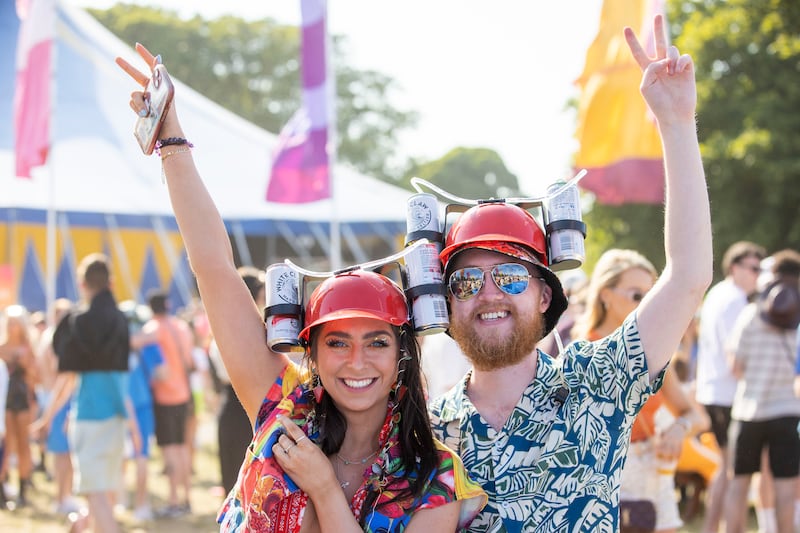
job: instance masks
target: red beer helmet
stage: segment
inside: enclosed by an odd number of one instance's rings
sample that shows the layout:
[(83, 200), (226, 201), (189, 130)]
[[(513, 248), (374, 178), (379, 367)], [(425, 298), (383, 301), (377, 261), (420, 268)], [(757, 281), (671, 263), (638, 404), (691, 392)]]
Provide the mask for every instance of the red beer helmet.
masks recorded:
[(327, 278), (313, 291), (306, 306), (304, 327), (298, 336), (307, 343), (311, 328), (324, 323), (345, 318), (373, 318), (399, 326), (410, 322), (408, 307), (404, 293), (397, 285), (385, 276), (370, 271), (360, 270), (353, 270)]
[(444, 248), (440, 254), (440, 258), (445, 269), (449, 260), (455, 252), (471, 243), (490, 241), (499, 241), (519, 244), (534, 252), (535, 257), (542, 265), (547, 266), (546, 239), (545, 234), (539, 224), (529, 212), (515, 205), (497, 202), (479, 204), (470, 208), (455, 221), (447, 235)]
[[(455, 255), (465, 249), (478, 248), (505, 254), (535, 264), (552, 291), (552, 298), (549, 308), (544, 312), (545, 320), (544, 336), (548, 334), (556, 325), (559, 318), (567, 308), (568, 302), (559, 279), (548, 267), (547, 245), (545, 232), (530, 212), (516, 205), (503, 202), (485, 202), (469, 208), (454, 222), (446, 238), (440, 257), (446, 277), (449, 273), (448, 264)], [(520, 254), (509, 251), (510, 246), (498, 246), (492, 243), (508, 243), (521, 246), (528, 253)]]

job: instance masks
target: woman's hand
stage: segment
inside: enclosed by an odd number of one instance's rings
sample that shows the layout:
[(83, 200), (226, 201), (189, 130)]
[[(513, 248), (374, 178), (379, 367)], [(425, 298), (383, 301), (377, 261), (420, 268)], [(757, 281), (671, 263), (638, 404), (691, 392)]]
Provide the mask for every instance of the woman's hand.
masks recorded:
[(278, 463), (297, 485), (313, 499), (317, 495), (328, 491), (340, 489), (338, 482), (330, 462), (324, 454), (305, 434), (297, 425), (285, 416), (280, 416), (279, 420), (285, 429), (285, 434), (281, 435), (272, 449), (274, 456)]
[[(152, 72), (161, 61), (159, 56), (155, 56), (142, 44), (136, 42), (135, 49), (150, 68), (151, 74), (145, 74), (121, 57), (116, 57), (115, 62), (144, 89), (146, 88), (150, 79)], [(161, 129), (160, 138), (173, 137), (184, 137), (177, 119), (174, 100), (170, 107)], [(143, 90), (138, 90), (131, 93), (131, 98), (129, 104), (132, 110), (139, 116), (146, 116), (149, 112), (149, 103), (147, 93)]]
[(627, 26), (624, 31), (625, 37), (634, 58), (643, 72), (640, 88), (642, 95), (661, 126), (670, 122), (690, 120), (694, 123), (694, 116), (696, 104), (696, 91), (693, 62), (689, 54), (680, 55), (676, 46), (667, 46), (663, 16), (657, 15), (654, 19), (653, 31), (655, 40), (656, 54), (654, 58), (649, 57), (631, 29)]

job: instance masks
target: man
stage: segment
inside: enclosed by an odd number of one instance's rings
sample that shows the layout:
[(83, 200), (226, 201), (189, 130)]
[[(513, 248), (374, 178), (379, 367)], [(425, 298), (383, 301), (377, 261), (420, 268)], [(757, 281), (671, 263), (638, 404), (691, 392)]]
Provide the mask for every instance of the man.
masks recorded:
[(727, 486), (727, 472), (729, 465), (727, 449), (731, 407), (735, 395), (736, 381), (730, 368), (726, 351), (726, 346), (737, 318), (748, 303), (748, 299), (756, 290), (760, 270), (760, 263), (766, 254), (764, 248), (750, 241), (740, 241), (731, 245), (724, 254), (721, 265), (725, 278), (709, 290), (701, 308), (698, 344), (696, 379), (696, 400), (707, 409), (711, 422), (711, 426), (721, 453), (721, 463), (708, 489), (703, 528), (704, 532), (717, 532), (720, 523)]
[[(165, 367), (164, 378), (153, 381), (152, 386), (154, 401), (155, 429), (156, 441), (162, 452), (169, 484), (168, 506), (157, 514), (168, 517), (177, 517), (190, 512), (189, 498), (191, 477), (190, 452), (185, 440), (187, 420), (192, 403), (192, 399), (188, 376), (193, 365), (191, 353), (193, 346), (192, 336), (188, 326), (183, 320), (169, 314), (168, 295), (159, 289), (148, 292), (148, 303), (154, 317), (143, 326), (142, 333), (155, 339), (162, 352)], [(183, 497), (179, 499), (179, 490)]]
[(660, 386), (660, 376), (710, 283), (712, 257), (709, 207), (695, 127), (695, 83), (691, 59), (666, 46), (662, 17), (655, 17), (656, 59), (649, 58), (629, 28), (625, 33), (631, 52), (643, 71), (642, 93), (657, 120), (663, 143), (667, 180), (665, 230), (667, 266), (657, 283), (617, 332), (597, 342), (574, 342), (556, 359), (536, 350), (535, 346), (555, 325), (568, 304), (558, 279), (548, 267), (544, 232), (529, 212), (505, 203), (486, 203), (471, 208), (453, 223), (441, 254), (450, 295), (450, 332), (475, 367), (459, 385), (430, 405), (435, 435), (459, 452), (472, 478), (480, 481), (490, 500), (469, 530), (474, 532), (617, 531), (618, 525), (619, 480), (634, 417), (645, 400)]
[(797, 328), (800, 323), (800, 290), (797, 283), (800, 278), (800, 254), (793, 250), (784, 250), (775, 254), (772, 270), (774, 279), (763, 291), (755, 302), (748, 305), (737, 318), (728, 344), (733, 372), (737, 379), (735, 395), (731, 409), (730, 460), (733, 477), (729, 482), (725, 506), (726, 528), (728, 532), (744, 532), (746, 527), (747, 501), (752, 473), (760, 471), (761, 451), (767, 450), (775, 501), (775, 518), (768, 530), (782, 532), (794, 532), (794, 503), (800, 463), (800, 440), (797, 429), (800, 418), (800, 400), (794, 393), (794, 371), (797, 346)]
[(122, 482), (123, 455), (127, 417), (125, 403), (125, 376), (128, 369), (129, 334), (126, 317), (118, 310), (111, 288), (110, 270), (107, 258), (101, 254), (91, 254), (80, 262), (77, 272), (84, 305), (61, 319), (54, 333), (52, 347), (58, 358), (58, 374), (53, 390), (53, 399), (38, 425), (48, 426), (55, 415), (72, 395), (73, 406), (69, 429), (69, 445), (75, 470), (77, 474), (75, 492), (88, 498), (89, 515), (94, 522), (96, 531), (116, 532), (121, 531), (113, 516), (113, 496)]

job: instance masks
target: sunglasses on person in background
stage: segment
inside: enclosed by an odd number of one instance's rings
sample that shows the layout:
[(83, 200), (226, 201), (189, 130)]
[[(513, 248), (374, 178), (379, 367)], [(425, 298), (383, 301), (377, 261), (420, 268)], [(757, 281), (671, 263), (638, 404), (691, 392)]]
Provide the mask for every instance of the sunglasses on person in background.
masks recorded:
[(489, 272), (496, 286), (503, 292), (510, 295), (517, 295), (523, 293), (528, 287), (531, 278), (538, 279), (544, 281), (544, 278), (531, 275), (523, 264), (516, 263), (506, 263), (483, 268), (477, 267), (468, 267), (455, 270), (448, 279), (448, 286), (452, 295), (459, 301), (466, 301), (478, 294), (485, 282), (485, 273)]
[(626, 289), (614, 287), (612, 289), (613, 291), (623, 295), (632, 301), (637, 303), (642, 301), (646, 293), (638, 289), (632, 288), (626, 288)]
[(749, 265), (745, 263), (738, 263), (738, 265), (744, 268), (749, 270), (754, 273), (759, 274), (761, 273), (761, 270), (760, 265), (756, 265), (752, 264)]

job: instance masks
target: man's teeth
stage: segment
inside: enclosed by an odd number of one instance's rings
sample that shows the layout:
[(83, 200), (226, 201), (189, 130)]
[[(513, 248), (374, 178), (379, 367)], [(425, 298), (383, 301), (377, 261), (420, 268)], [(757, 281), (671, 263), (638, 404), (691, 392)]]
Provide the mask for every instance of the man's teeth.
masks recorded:
[(354, 388), (363, 388), (369, 385), (373, 382), (373, 378), (356, 380), (350, 379), (343, 379), (344, 383), (349, 387)]
[(482, 320), (494, 320), (506, 317), (509, 313), (506, 311), (498, 311), (496, 312), (482, 313), (479, 315)]

